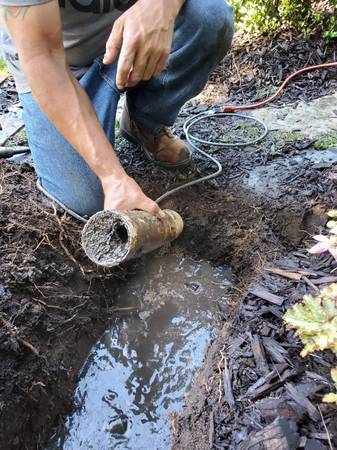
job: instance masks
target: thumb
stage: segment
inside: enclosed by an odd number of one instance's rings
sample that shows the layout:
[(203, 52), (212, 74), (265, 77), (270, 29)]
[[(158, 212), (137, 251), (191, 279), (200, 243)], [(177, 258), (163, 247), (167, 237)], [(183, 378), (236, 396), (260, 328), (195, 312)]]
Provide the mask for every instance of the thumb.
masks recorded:
[(141, 206), (141, 209), (147, 212), (160, 218), (163, 218), (165, 215), (156, 202), (152, 201), (151, 199), (147, 198), (143, 203)]
[(114, 62), (118, 55), (122, 46), (123, 36), (123, 28), (120, 26), (116, 26), (116, 21), (114, 26), (106, 44), (106, 48), (103, 60), (104, 65), (105, 64), (111, 64)]

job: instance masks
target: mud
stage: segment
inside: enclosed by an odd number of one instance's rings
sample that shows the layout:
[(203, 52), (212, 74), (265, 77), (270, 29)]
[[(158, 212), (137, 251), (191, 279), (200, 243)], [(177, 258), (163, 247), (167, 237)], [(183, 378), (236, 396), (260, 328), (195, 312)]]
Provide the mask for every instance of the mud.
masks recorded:
[[(114, 315), (123, 313), (115, 310), (115, 288), (123, 282), (128, 272), (137, 272), (137, 262), (111, 272), (99, 271), (86, 259), (80, 247), (80, 231), (82, 226), (63, 212), (54, 210), (36, 189), (32, 169), (26, 166), (14, 166), (2, 161), (1, 166), (2, 193), (1, 198), (1, 315), (9, 326), (2, 328), (0, 373), (2, 378), (0, 448), (29, 449), (43, 445), (50, 434), (50, 430), (72, 406), (72, 390), (79, 370), (91, 346), (98, 338)], [(186, 228), (185, 235), (178, 239), (173, 247), (178, 246), (184, 254), (211, 260), (222, 264), (233, 263), (236, 273), (251, 271), (251, 261), (255, 250), (261, 246), (261, 238), (266, 239), (265, 224), (261, 223), (259, 210), (254, 210), (245, 190), (236, 195), (219, 192), (211, 186), (204, 186), (195, 190), (190, 190), (174, 202), (185, 219)], [(166, 187), (161, 175), (156, 185), (159, 190)], [(36, 349), (36, 353), (22, 342), (28, 342)]]
[(82, 369), (75, 395), (76, 412), (65, 420), (64, 428), (54, 437), (48, 448), (53, 449), (98, 448), (147, 449), (169, 449), (172, 445), (172, 429), (197, 368), (201, 367), (206, 349), (219, 330), (217, 318), (218, 304), (225, 296), (233, 280), (231, 273), (223, 267), (214, 268), (204, 261), (195, 261), (179, 255), (162, 254), (144, 258), (136, 273), (128, 278), (126, 283), (116, 291), (116, 306), (135, 308), (135, 312), (113, 320), (111, 326), (93, 348)]
[[(246, 185), (254, 191), (263, 195), (274, 199), (282, 197), (286, 193), (291, 194), (292, 189), (288, 184), (303, 176), (307, 170), (328, 168), (337, 163), (337, 149), (333, 149), (323, 150), (319, 152), (315, 151), (304, 151), (299, 155), (287, 160), (275, 161), (267, 166), (254, 168), (249, 174), (249, 176), (246, 180)], [(310, 194), (309, 190), (306, 194)]]
[(13, 79), (10, 77), (1, 83), (0, 87), (0, 110), (1, 114), (8, 113), (12, 105), (17, 104), (18, 100), (18, 96)]
[(114, 314), (113, 303), (110, 292), (115, 283), (115, 276), (124, 278), (122, 272), (100, 274), (87, 261), (79, 246), (81, 226), (62, 212), (54, 209), (41, 197), (35, 186), (35, 178), (29, 166), (14, 166), (0, 160), (1, 199), (0, 204), (0, 318), (1, 322), (0, 343), (0, 449), (31, 449), (42, 445), (49, 432), (49, 425), (72, 406), (73, 384), (78, 370), (91, 346), (105, 328), (106, 321)]
[[(52, 428), (72, 406), (72, 390), (81, 366), (91, 346), (111, 321), (115, 321), (114, 314), (124, 314), (115, 307), (119, 289), (128, 288), (128, 283), (121, 281), (130, 272), (138, 273), (140, 260), (111, 273), (97, 271), (87, 260), (80, 249), (80, 225), (68, 216), (51, 208), (36, 190), (31, 169), (26, 167), (14, 167), (2, 161), (1, 234), (1, 315), (14, 326), (19, 337), (28, 341), (38, 350), (39, 355), (35, 354), (7, 330), (3, 330), (1, 341), (1, 372), (3, 381), (1, 427), (1, 448), (32, 448), (43, 445), (50, 434)], [(227, 164), (225, 175), (214, 183), (190, 189), (170, 201), (170, 206), (178, 209), (185, 221), (185, 232), (170, 249), (172, 253), (179, 249), (180, 253), (229, 267), (239, 280), (218, 305), (224, 313), (224, 318), (230, 325), (237, 315), (241, 292), (256, 275), (258, 268), (267, 260), (274, 260), (301, 243), (324, 222), (324, 208), (331, 206), (334, 192), (331, 180), (334, 176), (334, 166), (319, 168), (310, 166), (298, 177), (298, 166), (289, 164), (283, 171), (292, 179), (287, 184), (294, 194), (283, 192), (280, 197), (271, 200), (242, 184), (250, 175), (244, 171), (244, 177), (230, 178), (238, 169)], [(144, 181), (143, 186), (154, 198), (176, 175), (163, 175), (160, 169), (153, 169), (151, 185)], [(217, 368), (219, 352), (214, 351), (207, 368), (209, 378), (207, 384), (217, 383), (211, 368)], [(147, 162), (136, 152), (133, 167), (137, 172)], [(182, 437), (189, 428), (189, 419), (176, 427)], [(230, 162), (234, 150), (218, 156)], [(197, 407), (193, 404), (193, 417), (201, 417)], [(195, 164), (207, 172), (207, 166), (200, 160)], [(192, 427), (196, 434), (199, 426), (203, 429), (199, 422)], [(126, 310), (127, 317), (120, 320), (134, 320)], [(185, 177), (193, 176), (193, 167)], [(197, 398), (201, 395), (199, 390), (192, 398)], [(311, 193), (305, 192), (310, 184)], [(243, 156), (237, 153), (238, 162)], [(132, 147), (125, 151), (135, 151)]]
[(126, 227), (122, 220), (115, 217), (112, 213), (102, 212), (103, 216), (100, 214), (90, 220), (89, 226), (85, 227), (82, 233), (82, 245), (88, 257), (97, 264), (107, 266), (111, 266), (118, 265), (118, 262), (124, 259), (128, 251), (128, 246), (130, 238)]

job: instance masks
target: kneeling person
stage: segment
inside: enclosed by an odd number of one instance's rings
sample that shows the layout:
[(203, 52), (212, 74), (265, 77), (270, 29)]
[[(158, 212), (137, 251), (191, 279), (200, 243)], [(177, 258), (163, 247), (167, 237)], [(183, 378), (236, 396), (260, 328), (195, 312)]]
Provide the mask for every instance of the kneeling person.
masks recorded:
[(82, 0), (0, 0), (2, 19), (2, 47), (8, 64), (14, 76), (23, 110), (25, 126), (38, 178), (38, 185), (43, 192), (77, 216), (87, 217), (104, 208), (122, 211), (140, 209), (156, 214), (161, 214), (158, 205), (144, 194), (139, 186), (123, 169), (113, 149), (116, 110), (121, 91), (126, 91), (126, 101), (121, 123), (121, 134), (129, 140), (140, 145), (151, 162), (170, 168), (180, 167), (190, 163), (190, 153), (186, 144), (171, 133), (169, 128), (174, 122), (183, 104), (202, 90), (211, 72), (229, 49), (233, 33), (232, 8), (223, 0), (93, 0), (89, 3)]

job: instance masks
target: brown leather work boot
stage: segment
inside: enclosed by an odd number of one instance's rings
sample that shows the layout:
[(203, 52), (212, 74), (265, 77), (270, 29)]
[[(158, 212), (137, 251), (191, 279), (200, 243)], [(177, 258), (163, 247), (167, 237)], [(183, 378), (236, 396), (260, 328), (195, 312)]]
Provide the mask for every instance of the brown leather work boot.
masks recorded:
[(191, 153), (186, 143), (172, 134), (169, 128), (165, 127), (157, 134), (150, 133), (142, 129), (130, 116), (126, 101), (124, 108), (121, 121), (120, 132), (121, 136), (125, 138), (129, 141), (137, 145), (140, 145), (148, 159), (158, 165), (170, 168), (175, 168), (187, 166), (191, 161)]

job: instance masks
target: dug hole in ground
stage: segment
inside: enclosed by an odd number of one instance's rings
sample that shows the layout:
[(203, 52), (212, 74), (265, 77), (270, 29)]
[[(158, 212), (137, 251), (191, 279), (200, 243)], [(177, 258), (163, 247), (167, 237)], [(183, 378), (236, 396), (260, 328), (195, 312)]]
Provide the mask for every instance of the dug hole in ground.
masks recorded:
[[(284, 326), (283, 313), (295, 302), (337, 280), (334, 270), (337, 263), (327, 255), (315, 257), (306, 252), (327, 222), (326, 212), (336, 206), (337, 142), (336, 69), (312, 72), (294, 81), (274, 105), (253, 113), (267, 122), (270, 130), (266, 139), (255, 146), (227, 149), (215, 154), (225, 168), (221, 176), (210, 182), (182, 191), (162, 205), (178, 211), (184, 219), (185, 231), (177, 241), (152, 255), (111, 270), (97, 269), (85, 256), (80, 245), (81, 224), (51, 204), (36, 189), (33, 168), (27, 163), (1, 160), (0, 235), (0, 449), (64, 448), (231, 449), (328, 449), (337, 447), (336, 406), (322, 403), (322, 395), (334, 390), (329, 370), (336, 365), (336, 356), (329, 352), (312, 354), (303, 360), (300, 355), (302, 346), (294, 331)], [(175, 126), (179, 134), (186, 118), (220, 104), (255, 102), (267, 96), (294, 69), (335, 59), (333, 45), (317, 40), (306, 41), (286, 32), (265, 38), (235, 42), (232, 52), (216, 70), (203, 93), (184, 107)], [(156, 198), (170, 188), (213, 171), (211, 164), (195, 157), (192, 167), (172, 173), (149, 165), (139, 150), (119, 139), (118, 148), (121, 161), (149, 196)], [(211, 124), (200, 121), (194, 130), (201, 138), (222, 139), (255, 136), (260, 130), (243, 122), (225, 118)], [(8, 79), (1, 85), (1, 124), (17, 112), (12, 80)], [(24, 134), (20, 131), (4, 145), (26, 145)]]

